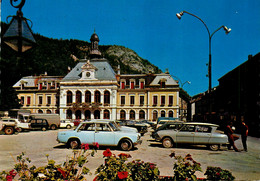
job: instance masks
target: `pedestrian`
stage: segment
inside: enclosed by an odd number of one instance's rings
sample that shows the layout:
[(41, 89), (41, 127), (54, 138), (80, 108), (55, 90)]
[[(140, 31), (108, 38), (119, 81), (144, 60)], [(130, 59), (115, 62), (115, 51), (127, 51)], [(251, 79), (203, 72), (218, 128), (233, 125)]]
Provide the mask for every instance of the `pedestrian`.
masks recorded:
[(245, 123), (244, 120), (244, 116), (241, 116), (241, 138), (244, 150), (245, 151), (247, 152), (247, 142), (246, 144), (248, 133), (248, 127)]
[(230, 120), (227, 125), (225, 130), (225, 134), (228, 136), (228, 140), (230, 145), (229, 144), (228, 148), (231, 149), (231, 145), (235, 151), (238, 152), (239, 152), (239, 151), (235, 145), (234, 140), (235, 142), (233, 134), (234, 132), (232, 129), (232, 124), (233, 124)]

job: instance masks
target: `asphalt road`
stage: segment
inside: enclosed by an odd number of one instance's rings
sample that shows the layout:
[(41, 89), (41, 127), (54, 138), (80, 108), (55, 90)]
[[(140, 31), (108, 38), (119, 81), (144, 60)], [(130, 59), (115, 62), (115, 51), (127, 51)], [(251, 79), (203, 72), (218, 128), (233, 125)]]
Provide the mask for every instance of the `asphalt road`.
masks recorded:
[[(180, 145), (176, 148), (164, 149), (160, 143), (155, 142), (150, 136), (150, 133), (147, 133), (142, 137), (143, 143), (137, 146), (134, 150), (128, 152), (133, 157), (128, 160), (130, 161), (140, 159), (146, 162), (154, 162), (159, 168), (161, 175), (168, 176), (173, 175), (173, 167), (174, 159), (169, 157), (169, 154), (174, 150), (177, 155), (185, 156), (188, 153), (192, 155), (193, 159), (200, 163), (202, 167), (203, 173), (196, 172), (197, 177), (203, 178), (207, 166), (216, 166), (231, 171), (236, 178), (236, 180), (260, 180), (260, 138), (248, 137), (248, 152), (235, 152), (222, 147), (220, 151), (213, 151), (209, 150), (204, 146), (190, 146)], [(56, 143), (57, 132), (64, 130), (57, 130), (49, 131), (39, 131), (23, 132), (16, 135), (0, 135), (0, 171), (12, 169), (15, 163), (16, 156), (24, 152), (32, 161), (32, 165), (39, 166), (46, 165), (47, 161), (45, 154), (49, 154), (49, 159), (54, 159), (57, 164), (62, 163), (66, 160), (66, 156), (72, 156), (72, 149), (67, 149), (64, 145)], [(93, 158), (92, 156), (86, 166), (90, 169), (93, 175), (87, 177), (88, 180), (93, 180), (95, 171), (98, 166), (103, 163), (103, 152), (107, 147), (101, 147), (97, 152)], [(112, 146), (111, 151), (116, 155), (123, 152)], [(238, 148), (242, 150), (241, 138), (235, 142)]]

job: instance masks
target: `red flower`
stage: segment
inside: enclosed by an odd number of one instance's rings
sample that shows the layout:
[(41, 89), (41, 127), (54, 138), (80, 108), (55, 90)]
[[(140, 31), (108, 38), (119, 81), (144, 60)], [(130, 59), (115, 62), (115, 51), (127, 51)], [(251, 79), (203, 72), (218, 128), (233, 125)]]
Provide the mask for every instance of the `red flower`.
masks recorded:
[(154, 163), (150, 163), (150, 169), (154, 169), (155, 168), (155, 164)]
[(60, 168), (56, 169), (62, 174), (63, 178), (66, 178), (66, 172)]
[(104, 157), (111, 157), (112, 155), (112, 151), (111, 153), (110, 149), (106, 149), (103, 153)]
[(121, 153), (118, 155), (121, 159), (122, 157), (131, 158), (131, 155), (129, 154)]
[(7, 181), (12, 181), (12, 177), (13, 178), (11, 175), (7, 175), (6, 178)]
[(10, 171), (9, 174), (13, 177), (15, 177), (17, 173), (16, 173), (14, 169)]
[(221, 176), (220, 175), (219, 171), (218, 173), (216, 173), (217, 176)]
[(81, 149), (88, 150), (89, 149), (89, 145), (87, 144), (81, 144)]
[(99, 145), (98, 142), (93, 142), (93, 146), (97, 148), (98, 149), (99, 149)]
[(118, 172), (118, 178), (120, 179), (124, 179), (128, 177), (128, 172), (124, 171), (120, 172)]

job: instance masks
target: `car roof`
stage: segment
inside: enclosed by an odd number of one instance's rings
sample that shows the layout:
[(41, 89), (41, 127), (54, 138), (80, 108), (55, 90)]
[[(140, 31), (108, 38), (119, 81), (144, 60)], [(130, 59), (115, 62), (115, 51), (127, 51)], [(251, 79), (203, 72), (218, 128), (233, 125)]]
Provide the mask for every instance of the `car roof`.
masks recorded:
[(102, 123), (115, 122), (112, 120), (101, 120), (103, 119), (99, 120), (101, 119), (97, 120), (93, 119), (95, 120), (85, 121), (82, 122), (86, 123), (90, 123), (88, 122), (93, 123), (93, 122), (96, 123)]
[(184, 124), (191, 125), (199, 125), (204, 126), (202, 125), (209, 126), (213, 126), (217, 127), (220, 125), (209, 123), (195, 122), (184, 122)]

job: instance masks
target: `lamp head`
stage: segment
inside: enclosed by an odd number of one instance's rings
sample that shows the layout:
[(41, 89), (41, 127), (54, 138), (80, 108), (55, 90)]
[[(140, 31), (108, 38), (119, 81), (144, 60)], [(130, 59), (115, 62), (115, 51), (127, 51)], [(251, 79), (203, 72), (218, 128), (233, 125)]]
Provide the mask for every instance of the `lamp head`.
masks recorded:
[(228, 27), (224, 26), (225, 33), (227, 34), (231, 32), (231, 28), (226, 28)]
[(176, 13), (177, 18), (180, 20), (183, 14), (183, 12), (179, 12), (181, 13)]

